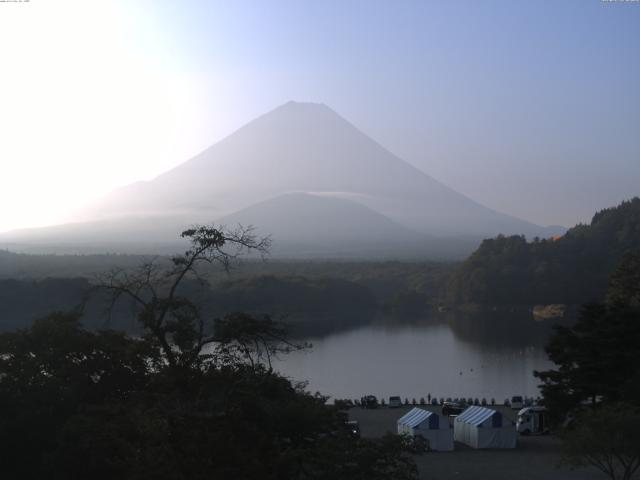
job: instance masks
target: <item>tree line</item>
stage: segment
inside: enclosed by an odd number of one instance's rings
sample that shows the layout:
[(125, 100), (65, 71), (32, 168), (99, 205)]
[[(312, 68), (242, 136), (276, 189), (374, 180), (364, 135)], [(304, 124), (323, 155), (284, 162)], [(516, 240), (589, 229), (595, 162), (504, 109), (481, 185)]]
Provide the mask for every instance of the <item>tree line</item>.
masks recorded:
[(594, 466), (613, 479), (630, 480), (640, 468), (640, 249), (624, 254), (619, 266), (611, 275), (606, 297), (603, 301), (584, 305), (578, 320), (573, 326), (557, 326), (545, 350), (557, 368), (534, 373), (542, 382), (541, 389), (549, 414), (549, 418), (563, 441), (565, 458), (570, 464)]
[(327, 398), (276, 374), (271, 367), (272, 356), (307, 347), (288, 340), (286, 328), (272, 318), (237, 312), (218, 318), (208, 317), (180, 288), (184, 281), (201, 281), (199, 266), (214, 263), (229, 268), (233, 259), (244, 251), (264, 251), (269, 245), (246, 230), (227, 232), (211, 227), (197, 227), (182, 234), (191, 244), (185, 254), (174, 257), (170, 267), (148, 262), (133, 271), (114, 270), (101, 277), (98, 287), (112, 307), (119, 299), (128, 299), (142, 332), (137, 337), (110, 330), (90, 331), (81, 326), (79, 312), (50, 314), (24, 329), (0, 334), (0, 465), (3, 478), (30, 479), (216, 479), (415, 479), (418, 473), (403, 439), (389, 436), (379, 440), (356, 439), (345, 427), (345, 414), (326, 403)]
[(640, 198), (636, 197), (613, 208), (603, 210), (595, 214), (589, 225), (577, 225), (558, 238), (526, 240), (523, 236), (501, 236), (483, 241), (479, 248), (452, 273), (444, 300), (450, 304), (513, 305), (562, 304), (579, 305), (598, 300), (606, 294), (608, 277), (626, 252), (640, 245)]

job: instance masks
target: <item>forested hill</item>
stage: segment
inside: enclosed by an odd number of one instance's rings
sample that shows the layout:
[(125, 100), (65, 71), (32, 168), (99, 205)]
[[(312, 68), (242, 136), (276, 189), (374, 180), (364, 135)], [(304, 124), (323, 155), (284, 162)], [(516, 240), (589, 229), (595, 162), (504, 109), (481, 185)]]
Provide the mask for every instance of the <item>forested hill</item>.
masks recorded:
[(579, 305), (590, 301), (603, 299), (607, 286), (608, 276), (620, 261), (626, 251), (640, 248), (640, 198), (636, 197), (617, 206), (597, 212), (589, 225), (580, 224), (571, 229), (562, 237), (527, 242), (523, 236), (501, 236), (483, 241), (479, 248), (455, 270), (450, 280), (446, 294), (447, 304), (511, 305), (527, 305), (560, 303), (572, 305)]

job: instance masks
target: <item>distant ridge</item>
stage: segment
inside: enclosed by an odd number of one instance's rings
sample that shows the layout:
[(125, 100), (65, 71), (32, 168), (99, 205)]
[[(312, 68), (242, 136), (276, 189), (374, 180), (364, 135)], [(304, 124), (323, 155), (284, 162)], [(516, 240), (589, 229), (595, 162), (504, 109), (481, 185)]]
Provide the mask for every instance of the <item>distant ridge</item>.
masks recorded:
[(447, 299), (450, 304), (514, 305), (559, 304), (581, 305), (590, 302), (603, 301), (610, 274), (620, 263), (625, 253), (632, 251), (640, 252), (640, 198), (636, 197), (617, 206), (597, 212), (589, 225), (580, 224), (568, 230), (565, 235), (552, 239), (529, 242), (519, 236), (499, 237), (483, 241), (480, 246), (453, 274), (448, 288)]
[(352, 200), (304, 193), (290, 193), (257, 203), (221, 219), (223, 225), (254, 225), (257, 234), (271, 234), (273, 241), (272, 255), (288, 257), (303, 256), (307, 258), (354, 258), (371, 257), (395, 259), (438, 258), (455, 258), (458, 252), (471, 248), (472, 242), (446, 242), (411, 230)]
[[(501, 233), (548, 237), (563, 231), (557, 228), (546, 228), (491, 210), (454, 191), (392, 154), (325, 105), (320, 104), (289, 102), (254, 120), (188, 161), (148, 182), (138, 182), (114, 191), (84, 212), (84, 217), (91, 222), (90, 230), (96, 236), (117, 242), (136, 243), (152, 241), (163, 243), (173, 241), (182, 224), (234, 218), (234, 213), (277, 197), (297, 192), (341, 199), (365, 207), (359, 212), (370, 219), (376, 213), (403, 232), (426, 235), (423, 239), (427, 243), (435, 238), (465, 238), (465, 244)], [(59, 242), (74, 243), (79, 226), (73, 225), (64, 236), (65, 229), (15, 232), (0, 236), (0, 242), (29, 242), (36, 235), (44, 239), (55, 230)], [(287, 216), (286, 211), (295, 207), (295, 202), (287, 202), (279, 206), (282, 211), (267, 208), (260, 219), (261, 228), (267, 229)], [(375, 243), (375, 235), (391, 249), (401, 248), (382, 229), (369, 238)], [(153, 218), (151, 229), (142, 233), (131, 224)], [(294, 234), (295, 227), (279, 238), (283, 244), (290, 243), (286, 237)], [(469, 253), (468, 246), (459, 250), (455, 256)], [(332, 223), (331, 219), (325, 215), (322, 221)]]

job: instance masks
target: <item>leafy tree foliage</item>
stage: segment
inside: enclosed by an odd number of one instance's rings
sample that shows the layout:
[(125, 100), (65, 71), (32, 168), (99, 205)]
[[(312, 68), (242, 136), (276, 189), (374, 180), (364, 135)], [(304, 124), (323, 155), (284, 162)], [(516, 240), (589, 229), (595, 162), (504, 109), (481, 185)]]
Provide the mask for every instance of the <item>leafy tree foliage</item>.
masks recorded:
[(611, 276), (607, 299), (607, 303), (624, 308), (625, 305), (635, 308), (640, 307), (640, 250), (627, 252), (618, 268)]
[(145, 334), (135, 338), (111, 331), (91, 332), (82, 329), (77, 314), (54, 314), (35, 323), (30, 329), (0, 335), (0, 466), (4, 478), (37, 479), (204, 479), (219, 478), (250, 479), (393, 478), (401, 480), (416, 478), (416, 469), (400, 438), (388, 438), (378, 441), (351, 438), (344, 426), (344, 414), (326, 403), (326, 397), (311, 394), (272, 371), (269, 364), (271, 356), (299, 346), (287, 342), (283, 327), (269, 318), (236, 313), (215, 321), (204, 316), (192, 301), (181, 293), (181, 285), (190, 278), (199, 279), (198, 264), (218, 261), (226, 268), (240, 249), (264, 249), (267, 245), (245, 231), (228, 233), (211, 227), (200, 227), (183, 233), (191, 240), (191, 248), (174, 260), (170, 269), (160, 269), (149, 262), (133, 273), (115, 271), (104, 278), (103, 288), (110, 292), (112, 301), (122, 297), (130, 299)]
[(257, 317), (241, 312), (236, 312), (215, 320), (214, 327), (215, 334), (213, 338), (217, 344), (213, 354), (217, 362), (227, 365), (245, 364), (255, 370), (259, 366), (266, 363), (270, 370), (272, 367), (272, 358), (280, 354), (307, 347), (307, 344), (294, 344), (286, 339), (287, 331), (283, 325), (273, 321), (270, 316)]
[(294, 334), (307, 332), (322, 333), (343, 328), (347, 328), (370, 322), (377, 307), (375, 299), (371, 292), (366, 288), (349, 281), (325, 278), (313, 279), (296, 276), (285, 276), (261, 275), (245, 279), (225, 281), (217, 285), (211, 295), (212, 311), (218, 313), (240, 308), (244, 311), (259, 315), (269, 313), (286, 319)]
[[(0, 406), (4, 414), (0, 417), (0, 466), (4, 478), (204, 479), (215, 478), (263, 479), (384, 478), (413, 479), (416, 474), (415, 466), (400, 439), (368, 440), (351, 438), (344, 427), (344, 415), (326, 404), (326, 397), (309, 394), (254, 359), (252, 363), (216, 355), (196, 368), (193, 364), (180, 370), (180, 374), (168, 364), (159, 346), (145, 339), (135, 339), (113, 332), (94, 333), (83, 330), (74, 314), (55, 314), (36, 322), (31, 329), (0, 335)], [(256, 334), (263, 335), (266, 329), (234, 327), (238, 336), (227, 331), (219, 339), (226, 342), (221, 351)]]
[[(274, 260), (266, 262), (251, 258), (242, 260), (242, 268), (232, 270), (230, 275), (215, 265), (201, 262), (197, 269), (210, 283), (209, 289), (192, 278), (181, 284), (181, 295), (191, 298), (202, 297), (200, 304), (211, 308), (212, 315), (221, 315), (229, 311), (240, 310), (261, 314), (268, 313), (277, 318), (283, 315), (292, 327), (292, 334), (321, 334), (368, 323), (376, 309), (382, 308), (394, 315), (421, 316), (431, 311), (434, 304), (438, 305), (448, 278), (456, 264), (436, 262), (404, 262), (296, 261)], [(19, 254), (0, 250), (0, 331), (27, 327), (37, 318), (55, 310), (71, 310), (82, 304), (96, 272), (104, 272), (118, 266), (121, 276), (136, 271), (141, 263), (153, 263), (155, 270), (164, 270), (172, 265), (170, 257), (160, 256), (152, 260), (146, 255), (39, 255)], [(103, 309), (104, 303), (95, 294), (84, 305), (83, 323), (93, 329), (109, 327), (137, 334), (141, 331), (131, 319), (130, 306), (120, 301), (106, 319)]]
[(58, 446), (58, 434), (83, 410), (101, 409), (106, 404), (116, 405), (129, 399), (133, 393), (143, 389), (148, 381), (149, 374), (159, 363), (158, 351), (146, 342), (126, 337), (122, 333), (110, 332), (90, 333), (81, 329), (77, 314), (57, 313), (35, 323), (30, 330), (0, 335), (0, 443), (0, 470), (11, 478), (48, 478), (50, 456)]
[[(209, 285), (194, 278), (189, 278), (181, 283), (178, 295), (191, 299), (198, 298), (198, 305), (203, 315), (218, 316), (238, 309), (258, 315), (268, 314), (283, 319), (290, 325), (292, 334), (323, 333), (365, 324), (371, 320), (378, 306), (370, 290), (351, 281), (329, 278), (311, 279), (300, 277), (261, 275), (247, 279), (234, 279)], [(86, 279), (49, 278), (42, 280), (0, 280), (0, 330), (12, 330), (30, 325), (34, 318), (41, 317), (52, 311), (78, 309), (84, 312), (83, 322), (88, 328), (98, 329), (107, 327), (135, 334), (143, 332), (141, 326), (132, 320), (131, 301), (124, 301), (125, 295), (111, 307), (109, 314), (105, 315), (104, 308), (106, 292), (86, 296), (94, 286)], [(137, 271), (130, 268), (117, 270), (120, 281), (127, 276), (131, 278)], [(165, 266), (161, 258), (152, 262), (144, 261), (145, 265), (159, 271)]]
[(168, 269), (158, 265), (153, 261), (143, 263), (135, 272), (129, 272), (117, 269), (102, 277), (97, 288), (110, 292), (112, 306), (122, 297), (130, 301), (139, 322), (148, 335), (162, 350), (165, 358), (170, 367), (189, 367), (200, 362), (202, 358), (200, 354), (205, 346), (214, 341), (207, 328), (207, 323), (196, 304), (182, 293), (180, 288), (190, 277), (203, 281), (199, 275), (198, 268), (200, 263), (221, 265), (225, 270), (229, 269), (233, 260), (245, 252), (254, 250), (262, 254), (267, 252), (270, 242), (269, 238), (256, 239), (251, 230), (240, 227), (233, 231), (227, 231), (207, 226), (198, 226), (182, 232), (181, 236), (189, 240), (190, 246), (183, 254), (171, 258), (172, 265)]
[(577, 323), (571, 327), (557, 327), (546, 349), (550, 358), (559, 368), (535, 373), (543, 382), (542, 391), (553, 420), (559, 422), (570, 412), (587, 402), (593, 405), (604, 403), (629, 402), (640, 407), (640, 368), (640, 309), (636, 302), (637, 288), (636, 280), (640, 265), (637, 253), (631, 252), (624, 256), (620, 266), (612, 275), (609, 302), (602, 304), (593, 304), (585, 306)]
[(452, 275), (445, 299), (452, 304), (471, 303), (491, 305), (522, 305), (563, 303), (577, 305), (600, 300), (607, 290), (607, 278), (626, 252), (640, 245), (640, 198), (635, 198), (616, 207), (601, 211), (595, 214), (590, 225), (578, 225), (559, 238), (528, 241), (522, 236), (501, 236), (483, 241), (480, 246)]
[(612, 480), (630, 480), (640, 467), (640, 411), (632, 406), (622, 404), (618, 404), (591, 411), (585, 411), (577, 417), (573, 428), (567, 430), (562, 433), (563, 445), (563, 460), (573, 466), (592, 466), (600, 470)]
[(640, 255), (636, 252), (629, 252), (624, 257), (619, 267), (611, 276), (606, 303), (586, 305), (578, 322), (572, 328), (558, 326), (547, 347), (550, 359), (558, 365), (558, 369), (534, 373), (543, 381), (542, 390), (544, 401), (549, 409), (550, 419), (556, 426), (563, 440), (564, 460), (575, 466), (592, 465), (614, 480), (630, 480), (640, 467), (640, 350), (640, 306), (638, 302), (638, 279), (640, 275)]
[(619, 268), (612, 274), (607, 303), (586, 305), (577, 323), (571, 327), (557, 327), (546, 348), (549, 357), (559, 369), (534, 373), (543, 381), (542, 392), (555, 420), (560, 421), (571, 411), (587, 401), (594, 405), (599, 402), (610, 403), (625, 401), (640, 405), (640, 390), (637, 385), (640, 381), (640, 348), (640, 308), (636, 301), (638, 287), (635, 282), (640, 268), (640, 255), (636, 252), (629, 252), (624, 256)]

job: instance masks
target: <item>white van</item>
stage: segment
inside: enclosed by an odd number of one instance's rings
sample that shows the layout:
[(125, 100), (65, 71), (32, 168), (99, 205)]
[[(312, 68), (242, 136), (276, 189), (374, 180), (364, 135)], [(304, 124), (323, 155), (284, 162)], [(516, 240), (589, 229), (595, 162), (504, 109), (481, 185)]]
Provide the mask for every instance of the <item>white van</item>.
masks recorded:
[(534, 406), (523, 408), (518, 412), (516, 427), (517, 432), (523, 435), (531, 435), (529, 434), (538, 435), (548, 433), (548, 430), (546, 418), (546, 408), (541, 406)]

